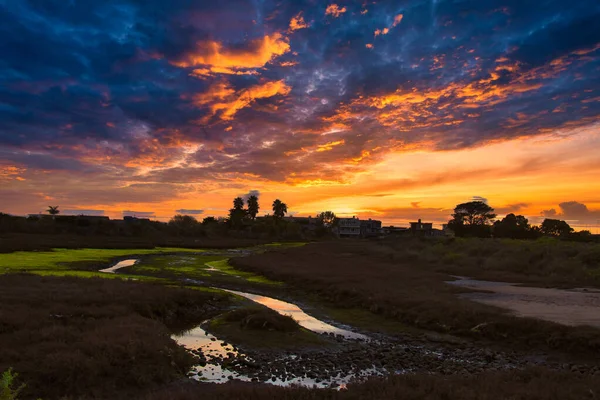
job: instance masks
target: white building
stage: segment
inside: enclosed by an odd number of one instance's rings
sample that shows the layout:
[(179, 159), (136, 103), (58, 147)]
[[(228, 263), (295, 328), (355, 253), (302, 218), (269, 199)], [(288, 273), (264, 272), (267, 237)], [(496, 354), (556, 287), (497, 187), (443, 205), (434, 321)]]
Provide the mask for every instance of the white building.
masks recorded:
[(341, 237), (354, 237), (358, 238), (361, 237), (361, 221), (355, 217), (350, 218), (338, 218), (337, 223), (337, 234)]

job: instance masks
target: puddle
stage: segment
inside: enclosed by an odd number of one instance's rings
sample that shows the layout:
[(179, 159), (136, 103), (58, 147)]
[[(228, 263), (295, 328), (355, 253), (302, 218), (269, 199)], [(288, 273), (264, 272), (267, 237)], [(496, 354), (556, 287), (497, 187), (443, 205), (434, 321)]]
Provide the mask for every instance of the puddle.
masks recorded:
[(129, 267), (135, 264), (138, 260), (136, 259), (127, 259), (119, 262), (113, 266), (105, 269), (99, 270), (99, 272), (108, 273), (114, 273), (118, 270), (122, 268)]
[(311, 331), (322, 334), (332, 334), (343, 337), (347, 339), (368, 340), (370, 339), (365, 335), (336, 327), (319, 320), (305, 313), (304, 311), (294, 304), (264, 296), (236, 291), (217, 288), (218, 289), (244, 297), (269, 308), (277, 312), (282, 315), (290, 316), (301, 326)]
[(181, 335), (173, 335), (172, 337), (178, 344), (183, 346), (190, 351), (200, 350), (206, 359), (206, 366), (196, 365), (190, 372), (190, 377), (196, 380), (217, 383), (224, 383), (232, 379), (247, 381), (251, 381), (251, 379), (226, 368), (221, 365), (222, 360), (230, 356), (235, 357), (243, 356), (230, 344), (226, 344), (200, 327), (197, 327), (189, 331), (185, 332)]
[(459, 280), (446, 282), (449, 284), (475, 290), (484, 290), (492, 293), (470, 293), (462, 294), (461, 297), (474, 301), (511, 310), (516, 316), (536, 318), (571, 326), (580, 325), (588, 325), (600, 328), (600, 293), (593, 289), (580, 289), (566, 290), (550, 288), (541, 288), (521, 286), (511, 283), (474, 280), (466, 277), (455, 277)]

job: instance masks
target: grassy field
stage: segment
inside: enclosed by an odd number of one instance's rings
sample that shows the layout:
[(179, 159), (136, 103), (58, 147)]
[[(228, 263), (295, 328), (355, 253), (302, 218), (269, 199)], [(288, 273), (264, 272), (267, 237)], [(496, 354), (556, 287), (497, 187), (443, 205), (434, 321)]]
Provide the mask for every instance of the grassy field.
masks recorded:
[[(576, 353), (583, 357), (600, 350), (600, 331), (590, 327), (569, 327), (534, 319), (513, 317), (503, 310), (458, 298), (465, 290), (446, 284), (450, 274), (469, 275), (476, 278), (524, 281), (541, 285), (556, 284), (578, 286), (597, 286), (595, 267), (584, 260), (596, 251), (595, 245), (565, 243), (499, 241), (489, 240), (428, 240), (408, 239), (401, 241), (372, 242), (364, 241), (344, 241), (313, 243), (304, 248), (275, 251), (232, 260), (232, 264), (237, 268), (264, 275), (271, 279), (285, 282), (299, 292), (298, 296), (309, 297), (336, 309), (335, 319), (351, 324), (356, 324), (355, 317), (369, 324), (369, 318), (355, 310), (360, 309), (410, 327), (525, 349), (555, 350), (571, 355)], [(522, 262), (532, 263), (529, 268), (516, 268)], [(369, 328), (377, 332), (380, 326), (375, 323)], [(562, 268), (563, 263), (569, 263), (570, 269)]]
[(250, 283), (272, 285), (279, 285), (279, 283), (256, 274), (235, 269), (230, 265), (228, 256), (218, 255), (207, 255), (197, 254), (181, 255), (177, 255), (145, 257), (142, 261), (130, 267), (124, 268), (123, 271), (130, 274), (158, 277), (178, 279), (186, 278), (196, 280), (210, 280), (214, 285), (219, 286), (219, 284), (242, 281)]
[(82, 249), (65, 249), (57, 248), (50, 251), (40, 251), (32, 252), (20, 251), (4, 254), (0, 258), (0, 271), (8, 272), (17, 271), (27, 272), (41, 270), (65, 270), (72, 269), (72, 264), (86, 262), (101, 263), (108, 262), (113, 259), (129, 256), (155, 254), (192, 252), (193, 253), (202, 252), (202, 250), (196, 249), (165, 248), (143, 249), (94, 249), (90, 248)]

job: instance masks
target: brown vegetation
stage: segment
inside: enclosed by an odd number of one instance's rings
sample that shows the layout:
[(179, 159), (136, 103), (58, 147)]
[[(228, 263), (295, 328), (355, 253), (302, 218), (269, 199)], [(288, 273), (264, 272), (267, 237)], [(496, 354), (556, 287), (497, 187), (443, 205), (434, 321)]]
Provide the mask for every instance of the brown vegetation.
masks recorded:
[(281, 315), (276, 312), (266, 308), (243, 308), (228, 312), (221, 318), (227, 322), (237, 322), (241, 328), (246, 329), (287, 332), (299, 331), (300, 327), (291, 317)]
[(187, 400), (202, 398), (258, 400), (263, 399), (300, 400), (318, 399), (341, 400), (375, 399), (432, 400), (542, 400), (574, 400), (597, 399), (600, 388), (600, 377), (579, 377), (572, 374), (552, 372), (542, 369), (531, 369), (523, 371), (503, 372), (492, 372), (474, 376), (456, 376), (448, 377), (422, 374), (414, 375), (395, 376), (388, 379), (374, 379), (362, 384), (349, 385), (348, 390), (336, 391), (325, 389), (283, 388), (268, 385), (233, 383), (222, 385), (189, 384), (178, 387), (170, 387), (148, 395), (145, 400)]
[(184, 322), (188, 324), (214, 316), (227, 300), (224, 296), (192, 290), (166, 287), (148, 283), (126, 282), (115, 280), (45, 277), (17, 274), (0, 276), (0, 372), (13, 368), (27, 385), (23, 393), (25, 397), (51, 399), (66, 396), (70, 398), (123, 398), (134, 392), (166, 383), (184, 376), (195, 359), (171, 339), (168, 327), (175, 327)]
[(215, 238), (171, 237), (167, 236), (149, 237), (115, 236), (62, 234), (9, 233), (11, 234), (0, 234), (0, 253), (6, 253), (16, 251), (46, 251), (55, 248), (67, 248), (71, 249), (82, 248), (132, 249), (142, 249), (158, 247), (204, 248), (216, 248), (223, 249), (241, 247), (248, 247), (270, 242), (267, 240), (249, 239), (228, 237)]
[[(584, 253), (597, 250), (590, 245), (567, 243), (570, 249), (575, 245), (585, 246), (571, 253), (554, 243), (535, 249), (524, 247), (523, 243), (538, 245), (534, 242), (505, 242), (490, 240), (429, 240), (407, 239), (400, 241), (383, 242), (345, 241), (316, 243), (300, 248), (270, 252), (231, 260), (232, 264), (238, 268), (262, 274), (269, 278), (291, 283), (296, 290), (304, 290), (317, 295), (319, 299), (337, 307), (362, 308), (414, 327), (526, 348), (550, 349), (582, 353), (600, 350), (600, 336), (597, 329), (589, 327), (569, 327), (533, 319), (512, 317), (502, 310), (461, 299), (456, 295), (464, 290), (445, 284), (449, 273), (462, 274), (485, 278), (510, 276), (516, 279), (528, 277), (528, 281), (575, 283), (579, 285), (597, 281), (588, 274)], [(530, 263), (530, 268), (516, 267), (520, 262)], [(559, 266), (570, 261), (571, 270)]]
[(297, 350), (325, 346), (330, 343), (322, 336), (304, 329), (294, 320), (290, 317), (281, 315), (263, 306), (251, 305), (246, 307), (233, 310), (211, 320), (209, 324), (209, 330), (220, 338), (245, 348), (254, 349), (283, 350), (295, 349)]

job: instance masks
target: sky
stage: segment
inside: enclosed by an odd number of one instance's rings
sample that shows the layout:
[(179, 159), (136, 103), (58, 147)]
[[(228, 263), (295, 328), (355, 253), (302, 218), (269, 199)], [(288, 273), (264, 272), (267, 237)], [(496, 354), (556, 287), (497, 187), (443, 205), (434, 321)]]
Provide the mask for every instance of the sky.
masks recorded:
[(273, 199), (280, 198), (294, 215), (312, 215), (329, 209), (343, 216), (381, 219), (386, 224), (402, 225), (418, 218), (438, 224), (447, 221), (456, 204), (475, 199), (487, 201), (501, 216), (511, 212), (525, 215), (536, 224), (546, 217), (565, 219), (577, 228), (599, 231), (600, 215), (600, 3), (596, 0), (561, 1), (543, 0), (280, 1), (262, 0), (195, 1), (191, 0), (0, 0), (0, 211), (18, 215), (43, 211), (50, 205), (59, 205), (63, 213), (106, 215), (116, 219), (128, 214), (166, 220), (178, 212), (201, 218), (226, 214), (234, 197), (258, 193), (262, 214), (269, 213)]

